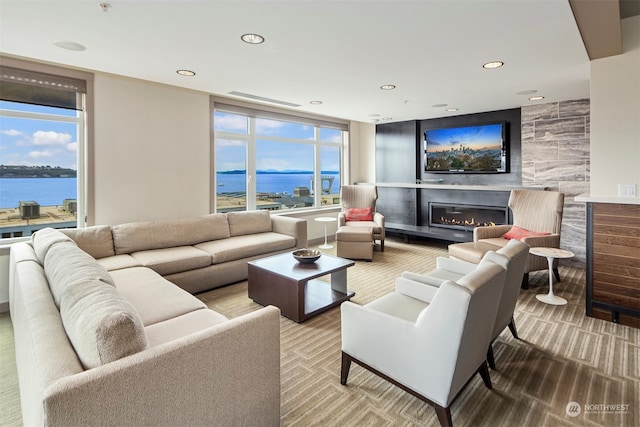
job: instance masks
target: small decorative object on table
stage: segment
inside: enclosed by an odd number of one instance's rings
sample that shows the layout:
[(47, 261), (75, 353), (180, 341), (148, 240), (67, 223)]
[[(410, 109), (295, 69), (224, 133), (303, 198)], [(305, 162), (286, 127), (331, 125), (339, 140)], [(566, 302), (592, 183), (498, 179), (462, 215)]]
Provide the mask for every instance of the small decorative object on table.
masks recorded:
[(293, 252), (292, 255), (298, 262), (303, 263), (313, 263), (319, 259), (322, 253), (318, 250), (308, 249), (301, 249)]

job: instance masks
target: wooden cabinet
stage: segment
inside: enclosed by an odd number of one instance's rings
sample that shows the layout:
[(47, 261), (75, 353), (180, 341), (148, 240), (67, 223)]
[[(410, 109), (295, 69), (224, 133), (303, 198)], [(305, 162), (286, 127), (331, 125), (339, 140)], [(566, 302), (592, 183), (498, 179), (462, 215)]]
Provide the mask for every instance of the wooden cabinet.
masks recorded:
[(589, 316), (640, 328), (640, 205), (600, 203), (587, 203), (587, 280), (586, 313)]

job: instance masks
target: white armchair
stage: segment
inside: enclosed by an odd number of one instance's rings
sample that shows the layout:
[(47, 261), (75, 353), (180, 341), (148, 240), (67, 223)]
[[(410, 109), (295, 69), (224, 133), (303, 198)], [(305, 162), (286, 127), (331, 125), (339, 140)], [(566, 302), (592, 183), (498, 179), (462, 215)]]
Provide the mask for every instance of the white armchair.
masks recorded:
[(476, 373), (480, 373), (487, 388), (492, 388), (486, 361), (486, 353), (494, 326), (500, 296), (506, 273), (504, 268), (485, 259), (471, 272), (456, 282), (446, 281), (438, 289), (398, 278), (395, 291), (363, 306), (348, 302), (341, 305), (342, 335), (342, 355), (341, 384), (346, 385), (350, 366), (353, 361), (434, 407), (441, 425), (452, 426), (450, 406)]
[[(513, 239), (508, 242), (506, 246), (494, 252), (487, 252), (483, 258), (490, 260), (506, 268), (506, 276), (494, 327), (492, 335), (491, 343), (497, 338), (504, 329), (508, 326), (513, 336), (519, 338), (513, 316), (520, 291), (520, 285), (528, 255), (529, 246), (521, 241)], [(405, 280), (418, 282), (433, 290), (438, 288), (447, 280), (456, 281), (476, 268), (476, 264), (456, 259), (441, 257), (436, 259), (436, 269), (426, 274), (421, 274), (404, 271), (400, 277)], [(491, 368), (495, 370), (495, 362), (492, 345), (490, 344), (487, 353), (487, 360)]]

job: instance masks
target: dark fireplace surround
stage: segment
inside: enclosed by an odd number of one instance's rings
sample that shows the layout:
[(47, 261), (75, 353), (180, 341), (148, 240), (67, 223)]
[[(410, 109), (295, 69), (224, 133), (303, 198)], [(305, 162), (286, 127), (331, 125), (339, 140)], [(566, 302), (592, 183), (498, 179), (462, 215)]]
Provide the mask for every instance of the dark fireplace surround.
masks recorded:
[(429, 202), (429, 226), (469, 231), (478, 226), (491, 226), (508, 224), (509, 218), (508, 208), (504, 206), (487, 206), (445, 203), (435, 203)]

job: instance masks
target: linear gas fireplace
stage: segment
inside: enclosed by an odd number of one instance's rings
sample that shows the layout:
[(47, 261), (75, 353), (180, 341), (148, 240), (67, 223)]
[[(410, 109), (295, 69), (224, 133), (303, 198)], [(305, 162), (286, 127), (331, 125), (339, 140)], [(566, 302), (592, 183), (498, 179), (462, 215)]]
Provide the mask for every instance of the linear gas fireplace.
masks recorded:
[(429, 225), (431, 226), (455, 229), (469, 231), (478, 226), (486, 226), (508, 224), (508, 208), (499, 206), (486, 206), (455, 204), (429, 203)]

